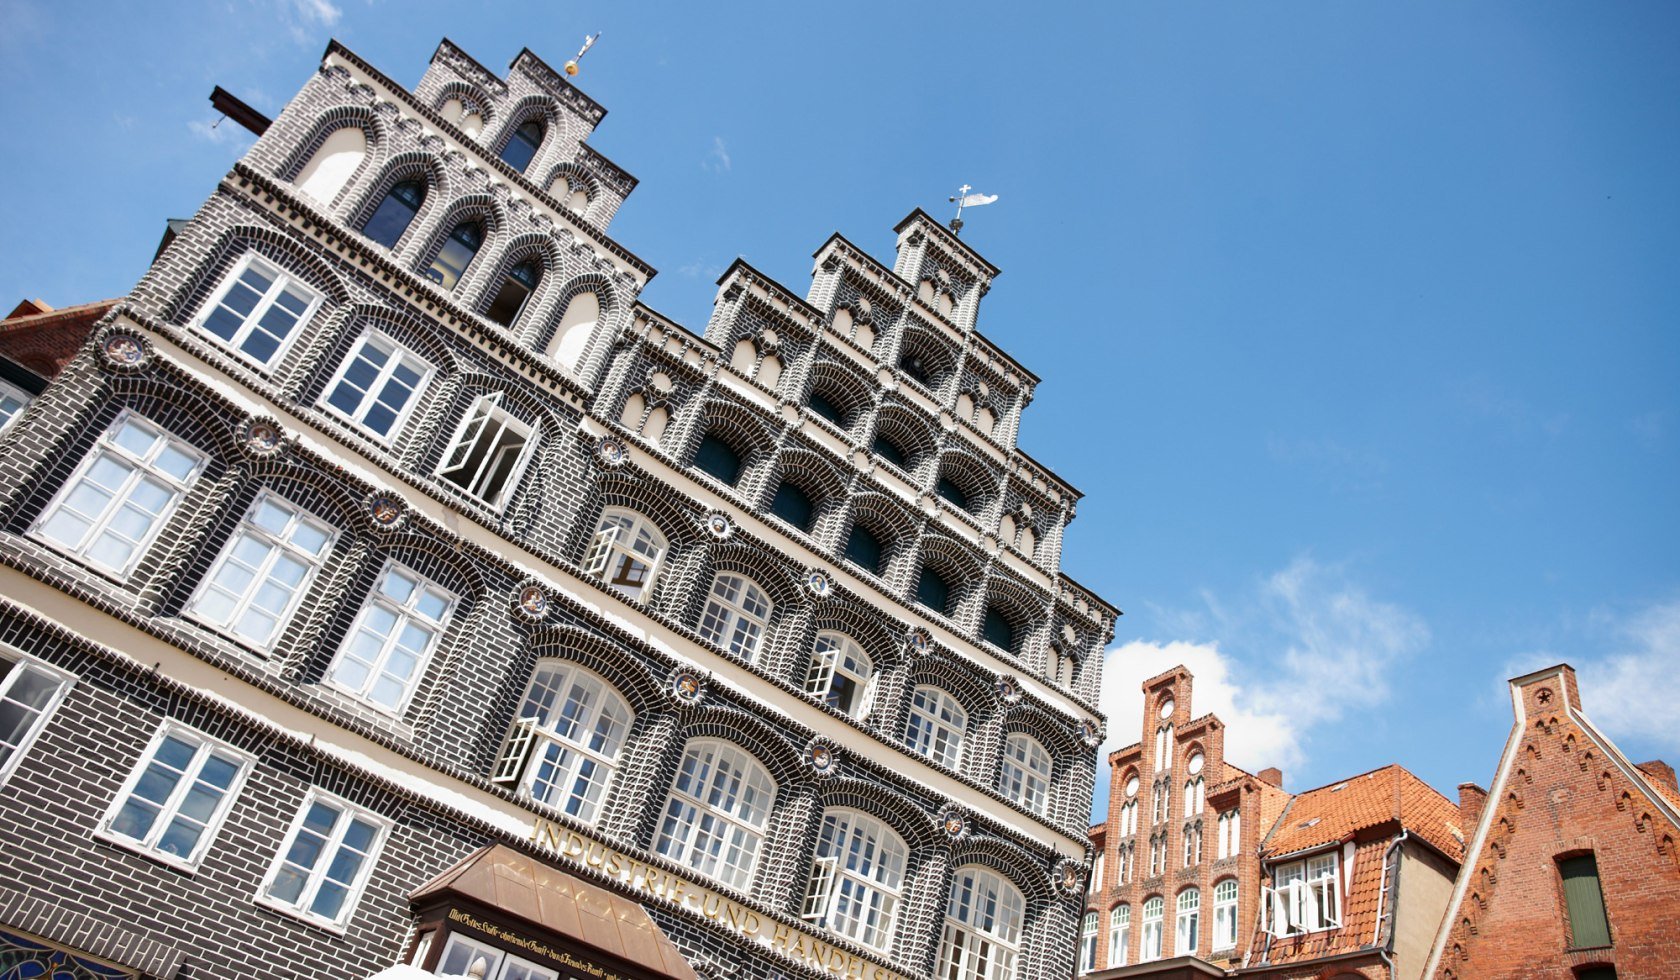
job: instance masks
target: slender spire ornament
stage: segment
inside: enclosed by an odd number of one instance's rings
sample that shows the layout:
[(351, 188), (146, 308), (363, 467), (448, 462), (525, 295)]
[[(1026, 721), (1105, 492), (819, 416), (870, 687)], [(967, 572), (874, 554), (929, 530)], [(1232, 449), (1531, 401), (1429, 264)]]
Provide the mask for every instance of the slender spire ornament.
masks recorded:
[(964, 184), (959, 189), (958, 196), (953, 196), (948, 199), (951, 203), (957, 204), (957, 212), (949, 224), (954, 234), (959, 234), (964, 225), (962, 218), (962, 212), (965, 207), (977, 207), (993, 203), (998, 200), (998, 195), (989, 195), (978, 193), (969, 193), (972, 189), (970, 185)]
[(566, 75), (574, 78), (579, 72), (579, 63), (584, 56), (602, 35), (605, 31), (599, 31), (592, 35), (587, 35), (582, 46), (574, 58), (565, 63), (563, 67)]

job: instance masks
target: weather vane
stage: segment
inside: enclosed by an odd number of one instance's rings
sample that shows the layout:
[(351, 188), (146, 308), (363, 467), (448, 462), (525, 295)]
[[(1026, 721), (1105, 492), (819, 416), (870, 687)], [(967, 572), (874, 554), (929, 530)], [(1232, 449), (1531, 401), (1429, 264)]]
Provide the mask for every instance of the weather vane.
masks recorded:
[(964, 184), (959, 189), (958, 195), (948, 198), (950, 202), (957, 204), (956, 214), (950, 222), (950, 226), (953, 232), (959, 234), (963, 226), (962, 215), (964, 207), (977, 207), (993, 203), (998, 200), (998, 195), (988, 195), (977, 193), (969, 193), (972, 189), (970, 185)]
[(592, 35), (587, 35), (582, 46), (574, 58), (565, 63), (564, 70), (567, 76), (575, 77), (579, 71), (579, 62), (587, 52), (598, 40), (605, 31), (599, 31)]

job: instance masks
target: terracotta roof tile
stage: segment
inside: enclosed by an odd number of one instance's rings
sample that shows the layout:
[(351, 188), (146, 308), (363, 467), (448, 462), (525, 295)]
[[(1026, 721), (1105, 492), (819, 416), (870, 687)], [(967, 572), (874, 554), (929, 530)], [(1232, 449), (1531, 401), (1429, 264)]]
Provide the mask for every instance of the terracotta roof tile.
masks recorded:
[(1455, 861), (1462, 861), (1464, 845), (1456, 805), (1399, 765), (1391, 765), (1347, 780), (1297, 795), (1263, 845), (1266, 855), (1283, 855), (1353, 839), (1359, 832), (1394, 821)]

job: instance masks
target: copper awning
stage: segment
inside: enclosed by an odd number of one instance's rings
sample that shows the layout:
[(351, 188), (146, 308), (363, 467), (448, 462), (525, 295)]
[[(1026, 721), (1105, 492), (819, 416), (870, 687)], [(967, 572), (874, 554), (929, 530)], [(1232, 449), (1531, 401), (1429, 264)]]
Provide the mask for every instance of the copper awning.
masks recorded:
[(506, 846), (494, 845), (481, 849), (414, 892), (409, 899), (417, 905), (453, 895), (502, 912), (587, 947), (646, 968), (674, 980), (699, 980), (695, 971), (653, 921), (642, 906)]

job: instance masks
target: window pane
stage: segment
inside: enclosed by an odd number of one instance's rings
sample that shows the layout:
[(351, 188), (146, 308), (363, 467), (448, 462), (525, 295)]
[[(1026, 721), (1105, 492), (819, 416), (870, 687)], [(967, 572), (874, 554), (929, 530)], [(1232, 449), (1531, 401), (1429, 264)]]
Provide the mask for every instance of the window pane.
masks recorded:
[(392, 188), (363, 227), (364, 235), (386, 248), (394, 248), (411, 223), (424, 199), (424, 188), (422, 184), (410, 181), (401, 183)]
[(735, 485), (740, 476), (741, 461), (734, 449), (717, 437), (708, 433), (701, 441), (697, 450), (694, 463), (696, 467), (728, 485)]
[(920, 572), (917, 588), (917, 602), (942, 614), (949, 613), (950, 587), (946, 580), (930, 567), (924, 566)]
[(784, 481), (778, 486), (771, 503), (770, 511), (788, 523), (803, 530), (810, 530), (815, 510), (812, 500), (804, 491), (790, 483)]
[(879, 573), (882, 562), (882, 548), (880, 540), (869, 530), (861, 524), (854, 524), (848, 536), (845, 553), (848, 560), (872, 572)]

